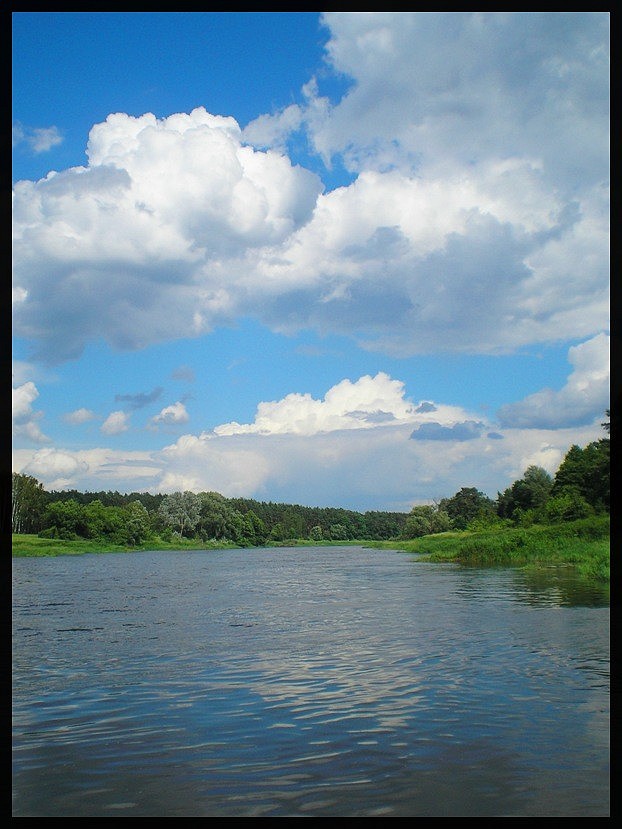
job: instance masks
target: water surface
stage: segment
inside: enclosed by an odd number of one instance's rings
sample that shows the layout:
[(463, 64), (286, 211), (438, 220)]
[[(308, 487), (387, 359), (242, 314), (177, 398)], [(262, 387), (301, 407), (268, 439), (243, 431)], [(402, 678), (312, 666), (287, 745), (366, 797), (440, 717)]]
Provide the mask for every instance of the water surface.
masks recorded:
[(13, 816), (601, 816), (609, 814), (609, 608), (607, 595), (561, 568), (530, 577), (520, 570), (460, 568), (454, 565), (423, 563), (402, 552), (341, 547), (320, 547), (92, 555), (13, 559)]

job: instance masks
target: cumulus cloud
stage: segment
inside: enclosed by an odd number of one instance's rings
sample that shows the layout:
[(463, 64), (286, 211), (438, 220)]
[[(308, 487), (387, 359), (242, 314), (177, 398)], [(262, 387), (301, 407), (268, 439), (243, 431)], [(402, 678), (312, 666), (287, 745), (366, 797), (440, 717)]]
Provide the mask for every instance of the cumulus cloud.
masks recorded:
[(100, 428), (103, 433), (109, 435), (116, 435), (128, 430), (129, 426), (129, 415), (122, 411), (118, 410), (110, 413)]
[(311, 134), (317, 148), (329, 158), (339, 152), (353, 169), (383, 168), (388, 165), (433, 170), (438, 177), (449, 167), (465, 169), (491, 159), (538, 159), (543, 177), (563, 185), (569, 193), (579, 184), (591, 184), (608, 176), (609, 16), (608, 12), (578, 14), (553, 12), (483, 13), (372, 12), (359, 14), (333, 12), (322, 15), (330, 36), (326, 47), (329, 66), (353, 80), (349, 90), (335, 106), (325, 106), (323, 119), (315, 108)]
[(91, 410), (83, 407), (68, 413), (63, 416), (64, 421), (72, 425), (80, 425), (94, 419), (97, 415)]
[(501, 426), (512, 428), (552, 428), (587, 424), (604, 415), (605, 410), (610, 407), (610, 337), (602, 333), (590, 340), (570, 348), (568, 357), (573, 369), (564, 387), (557, 391), (549, 388), (541, 390), (520, 401), (502, 406), (497, 415)]
[(39, 396), (38, 388), (31, 380), (21, 385), (12, 389), (12, 425), (14, 437), (22, 437), (36, 443), (45, 443), (50, 439), (42, 432), (37, 422), (42, 417), (44, 413), (33, 411), (32, 404)]
[[(313, 79), (304, 88), (301, 103), (261, 117), (242, 130), (233, 118), (210, 114), (202, 108), (161, 119), (115, 113), (90, 130), (87, 166), (63, 171), (36, 182), (19, 181), (14, 187), (14, 330), (39, 342), (38, 359), (58, 361), (77, 356), (88, 340), (104, 337), (117, 348), (134, 349), (167, 339), (202, 335), (239, 317), (254, 317), (277, 331), (290, 332), (308, 328), (350, 336), (364, 347), (400, 355), (449, 351), (498, 354), (532, 343), (591, 337), (608, 329), (609, 319), (609, 102), (608, 13), (347, 13), (324, 14), (328, 35), (325, 70), (349, 79), (351, 85), (340, 101), (330, 103)], [(292, 162), (285, 150), (287, 135), (301, 129), (328, 165), (337, 154), (357, 178), (350, 184), (325, 193), (320, 178)]]
[(241, 260), (259, 246), (278, 244), (309, 218), (322, 185), (316, 175), (293, 165), (287, 157), (275, 151), (258, 152), (242, 143), (239, 127), (233, 118), (214, 116), (200, 108), (159, 120), (149, 113), (137, 118), (117, 112), (92, 128), (87, 149), (90, 166), (72, 168), (36, 182), (20, 181), (14, 187), (14, 272), (16, 289), (27, 292), (27, 298), (16, 306), (15, 328), (46, 344), (39, 357), (60, 360), (79, 355), (88, 338), (103, 337), (117, 347), (131, 349), (166, 339), (202, 334), (236, 314), (236, 296), (246, 294), (241, 279), (232, 283), (231, 270), (239, 271)]
[(189, 419), (189, 415), (184, 404), (178, 400), (177, 402), (164, 408), (150, 420), (150, 428), (157, 428), (162, 425), (167, 426), (176, 425), (186, 423)]
[(343, 430), (376, 429), (379, 425), (392, 427), (430, 419), (430, 412), (452, 423), (456, 418), (464, 418), (464, 410), (449, 406), (416, 406), (406, 398), (403, 382), (393, 379), (383, 371), (374, 376), (366, 375), (353, 382), (346, 378), (328, 390), (322, 400), (315, 399), (308, 393), (292, 393), (278, 401), (259, 403), (253, 423), (243, 424), (232, 422), (215, 427), (214, 434), (220, 436), (242, 434), (270, 435), (275, 434), (290, 434), (306, 436)]

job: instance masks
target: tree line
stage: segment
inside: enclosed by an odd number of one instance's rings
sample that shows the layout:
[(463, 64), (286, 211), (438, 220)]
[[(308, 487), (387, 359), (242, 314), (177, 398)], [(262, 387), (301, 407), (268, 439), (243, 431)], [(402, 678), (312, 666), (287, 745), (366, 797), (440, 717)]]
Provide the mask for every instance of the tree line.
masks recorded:
[(185, 538), (206, 541), (228, 542), (241, 546), (257, 546), (299, 539), (335, 541), (408, 539), (451, 530), (474, 529), (497, 525), (521, 525), (570, 521), (610, 511), (610, 474), (609, 421), (602, 424), (608, 436), (581, 448), (573, 444), (553, 477), (539, 466), (529, 466), (524, 475), (493, 500), (474, 487), (463, 487), (455, 494), (432, 505), (416, 505), (409, 513), (380, 511), (355, 512), (347, 509), (312, 507), (239, 498), (227, 498), (216, 492), (177, 492), (166, 494), (104, 492), (46, 491), (36, 478), (18, 473), (12, 475), (11, 519), (13, 532), (37, 534), (43, 537), (66, 539), (102, 539), (119, 545), (138, 546), (156, 538), (166, 541)]

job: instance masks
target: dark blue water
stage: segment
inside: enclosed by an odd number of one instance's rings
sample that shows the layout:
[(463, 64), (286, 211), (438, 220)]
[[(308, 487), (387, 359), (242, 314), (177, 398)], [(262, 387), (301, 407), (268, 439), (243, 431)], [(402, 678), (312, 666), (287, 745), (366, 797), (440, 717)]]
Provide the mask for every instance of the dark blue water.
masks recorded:
[(323, 547), (196, 552), (154, 552), (13, 560), (13, 816), (603, 816), (609, 814), (609, 608), (607, 595), (560, 570), (531, 577), (515, 569), (470, 569), (419, 562), (403, 552)]

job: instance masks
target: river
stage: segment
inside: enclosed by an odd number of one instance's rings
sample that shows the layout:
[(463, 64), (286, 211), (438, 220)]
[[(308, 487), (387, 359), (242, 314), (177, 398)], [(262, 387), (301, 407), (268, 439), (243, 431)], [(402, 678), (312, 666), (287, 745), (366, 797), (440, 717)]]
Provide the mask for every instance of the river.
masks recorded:
[(13, 559), (13, 816), (221, 816), (225, 817), (328, 816), (605, 816), (609, 814), (609, 603), (606, 591), (580, 583), (568, 570), (547, 570), (534, 577), (521, 570), (463, 568), (455, 565), (425, 563), (406, 553), (357, 547), (296, 547), (215, 551), (151, 552)]

